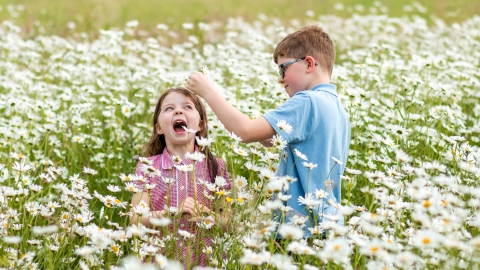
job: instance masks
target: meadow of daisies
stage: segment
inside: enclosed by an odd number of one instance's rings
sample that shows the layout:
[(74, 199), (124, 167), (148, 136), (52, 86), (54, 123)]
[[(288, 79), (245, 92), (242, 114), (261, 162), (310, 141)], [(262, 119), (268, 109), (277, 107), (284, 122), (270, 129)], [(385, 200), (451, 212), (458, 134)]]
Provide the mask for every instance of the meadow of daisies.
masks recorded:
[[(381, 13), (343, 17), (316, 15), (310, 12), (304, 24), (294, 18), (287, 23), (272, 17), (260, 16), (250, 23), (236, 17), (217, 23), (184, 23), (182, 31), (174, 31), (161, 23), (155, 33), (137, 30), (137, 21), (129, 22), (122, 30), (99, 30), (98, 38), (75, 32), (66, 37), (38, 35), (32, 38), (23, 37), (20, 28), (10, 21), (2, 21), (0, 29), (0, 269), (184, 269), (173, 252), (180, 237), (186, 242), (211, 237), (211, 244), (196, 251), (208, 254), (209, 269), (478, 269), (480, 264), (480, 190), (479, 186), (480, 80), (480, 17), (476, 16), (448, 25), (440, 19), (430, 21), (414, 16), (393, 18)], [(220, 185), (211, 187), (211, 200), (230, 205), (222, 215), (232, 216), (227, 233), (212, 225), (217, 217), (195, 224), (203, 229), (202, 235), (191, 235), (180, 230), (167, 230), (176, 218), (152, 218), (153, 228), (130, 223), (131, 212), (148, 213), (148, 205), (130, 206), (132, 195), (137, 190), (135, 168), (152, 131), (151, 120), (155, 103), (162, 92), (172, 86), (183, 86), (189, 72), (204, 69), (231, 103), (253, 118), (281, 104), (288, 98), (278, 81), (277, 67), (271, 58), (274, 47), (286, 35), (305, 24), (319, 24), (329, 33), (337, 48), (337, 60), (332, 79), (352, 123), (351, 145), (342, 188), (342, 201), (336, 207), (345, 220), (345, 226), (335, 224), (336, 217), (325, 218), (313, 227), (305, 228), (306, 217), (293, 216), (282, 202), (289, 182), (274, 175), (284, 144), (278, 139), (275, 147), (265, 148), (259, 144), (243, 144), (229, 134), (210, 112), (209, 125), (212, 151), (226, 161), (233, 184), (230, 192), (222, 190)], [(323, 191), (317, 191), (301, 199), (306, 207), (312, 208), (323, 200)], [(293, 217), (290, 223), (279, 223), (274, 214), (280, 212)], [(314, 236), (306, 241), (302, 236), (307, 229)]]

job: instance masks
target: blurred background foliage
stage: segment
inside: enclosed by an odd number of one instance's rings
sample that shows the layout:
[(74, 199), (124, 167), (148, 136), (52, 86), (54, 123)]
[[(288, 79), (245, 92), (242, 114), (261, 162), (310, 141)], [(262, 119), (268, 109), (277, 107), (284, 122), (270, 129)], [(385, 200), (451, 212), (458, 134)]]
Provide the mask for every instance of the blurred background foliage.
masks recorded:
[(480, 14), (480, 0), (420, 0), (416, 1), (406, 0), (375, 1), (369, 0), (320, 0), (316, 1), (304, 0), (188, 0), (88, 0), (77, 1), (56, 0), (0, 0), (0, 21), (9, 19), (22, 28), (24, 35), (29, 36), (40, 34), (50, 34), (66, 36), (72, 31), (79, 32), (85, 32), (92, 36), (98, 35), (98, 29), (123, 28), (128, 21), (139, 20), (138, 30), (155, 31), (158, 24), (166, 24), (172, 29), (180, 28), (184, 22), (194, 23), (203, 22), (221, 21), (231, 17), (239, 16), (249, 21), (256, 19), (261, 14), (278, 18), (283, 21), (294, 19), (301, 20), (307, 16), (317, 16), (325, 14), (331, 14), (343, 17), (348, 17), (355, 13), (364, 15), (370, 13), (384, 13), (394, 17), (410, 15), (419, 15), (429, 20), (433, 17), (438, 17), (449, 23), (459, 22), (474, 15)]

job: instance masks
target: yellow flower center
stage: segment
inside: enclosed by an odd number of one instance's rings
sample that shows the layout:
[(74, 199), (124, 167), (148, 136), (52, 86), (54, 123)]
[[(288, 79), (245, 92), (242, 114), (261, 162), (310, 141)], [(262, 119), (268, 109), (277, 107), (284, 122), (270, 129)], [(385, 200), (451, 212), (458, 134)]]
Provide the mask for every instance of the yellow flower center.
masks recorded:
[(431, 206), (431, 202), (430, 204), (429, 200), (425, 200), (423, 203), (423, 205), (426, 209), (427, 208)]

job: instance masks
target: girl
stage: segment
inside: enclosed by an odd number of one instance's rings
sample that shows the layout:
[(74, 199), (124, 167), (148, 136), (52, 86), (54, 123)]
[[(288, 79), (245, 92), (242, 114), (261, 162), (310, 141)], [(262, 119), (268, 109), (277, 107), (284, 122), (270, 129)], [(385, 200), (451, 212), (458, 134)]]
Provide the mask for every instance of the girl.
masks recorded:
[[(153, 227), (150, 221), (150, 217), (156, 218), (167, 217), (173, 221), (168, 227), (169, 232), (163, 234), (161, 240), (165, 246), (161, 252), (168, 257), (178, 260), (183, 260), (185, 268), (190, 268), (194, 265), (207, 266), (206, 254), (210, 251), (210, 239), (205, 236), (215, 223), (224, 231), (229, 219), (220, 202), (224, 199), (225, 190), (230, 189), (231, 185), (224, 161), (214, 157), (208, 148), (199, 146), (199, 141), (203, 146), (202, 139), (208, 135), (206, 110), (197, 96), (185, 88), (171, 88), (161, 95), (157, 103), (153, 119), (153, 134), (147, 146), (148, 159), (142, 158), (137, 167), (136, 174), (145, 181), (134, 181), (142, 192), (136, 193), (132, 200), (132, 208), (134, 212), (131, 218), (131, 223), (136, 224), (140, 222), (148, 227)], [(150, 209), (150, 213), (139, 215), (138, 205), (147, 205)], [(194, 133), (200, 137), (196, 139)]]

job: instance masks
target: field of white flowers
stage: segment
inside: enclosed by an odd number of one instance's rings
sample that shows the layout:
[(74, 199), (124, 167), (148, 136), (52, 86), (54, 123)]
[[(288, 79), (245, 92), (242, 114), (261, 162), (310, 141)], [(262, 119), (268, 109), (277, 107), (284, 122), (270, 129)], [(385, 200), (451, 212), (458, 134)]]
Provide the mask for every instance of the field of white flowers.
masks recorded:
[[(233, 215), (231, 230), (226, 234), (215, 228), (208, 231), (213, 243), (199, 252), (207, 252), (211, 268), (243, 269), (480, 269), (480, 188), (478, 184), (480, 173), (480, 17), (465, 18), (463, 22), (448, 25), (438, 18), (428, 24), (420, 17), (391, 18), (385, 15), (354, 15), (348, 18), (309, 15), (308, 24), (318, 23), (330, 34), (337, 48), (337, 60), (332, 80), (336, 85), (352, 123), (352, 141), (342, 187), (342, 200), (337, 213), (345, 216), (345, 227), (325, 219), (316, 228), (304, 228), (305, 219), (297, 218), (290, 224), (278, 224), (271, 213), (286, 210), (272, 195), (283, 192), (273, 172), (279, 160), (280, 149), (263, 147), (259, 144), (242, 144), (231, 138), (211, 113), (210, 121), (211, 150), (226, 161), (234, 185), (230, 194), (216, 193), (215, 199), (231, 203)], [(261, 16), (257, 21), (247, 22), (238, 17), (217, 23), (184, 24), (181, 32), (171, 30), (165, 25), (158, 25), (159, 35), (136, 30), (137, 22), (131, 22), (122, 30), (101, 30), (98, 39), (77, 32), (70, 37), (42, 36), (24, 38), (19, 27), (6, 20), (0, 26), (0, 269), (184, 269), (171, 252), (158, 252), (174, 249), (180, 233), (166, 230), (169, 219), (153, 220), (159, 226), (151, 228), (129, 222), (135, 165), (151, 133), (151, 120), (155, 104), (161, 92), (173, 86), (184, 86), (187, 74), (208, 65), (210, 75), (227, 98), (244, 112), (254, 118), (284, 102), (287, 97), (278, 81), (277, 68), (271, 57), (274, 47), (285, 35), (303, 26), (298, 19), (285, 24), (276, 18)], [(315, 236), (306, 242), (302, 237), (307, 229)], [(284, 240), (276, 241), (277, 231), (283, 232)], [(329, 231), (325, 240), (320, 237), (324, 230)], [(153, 259), (155, 264), (140, 265)]]

